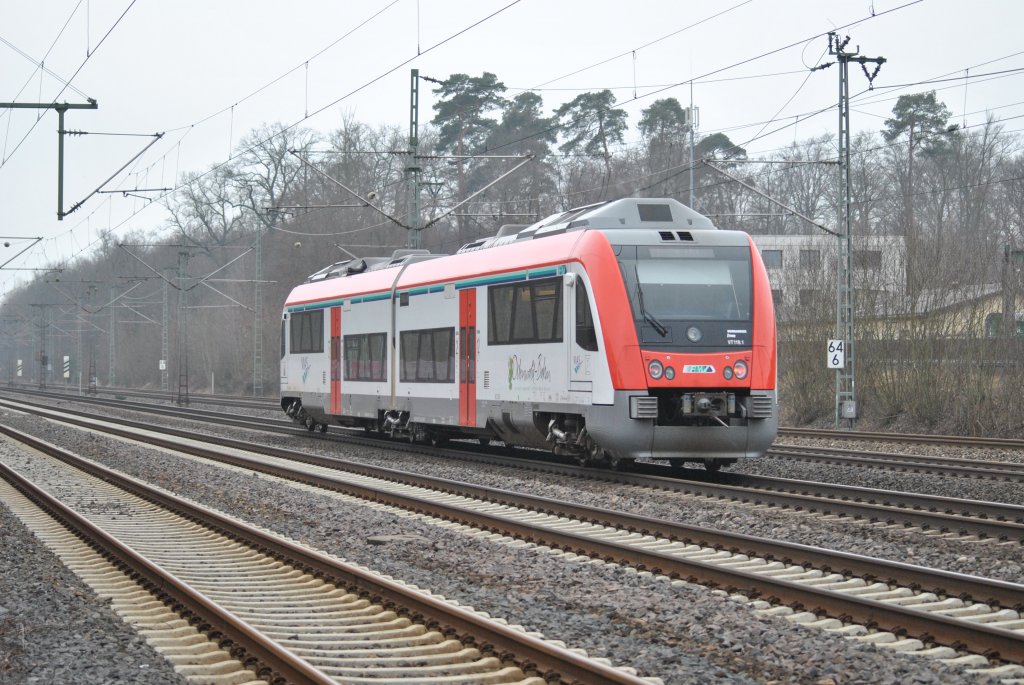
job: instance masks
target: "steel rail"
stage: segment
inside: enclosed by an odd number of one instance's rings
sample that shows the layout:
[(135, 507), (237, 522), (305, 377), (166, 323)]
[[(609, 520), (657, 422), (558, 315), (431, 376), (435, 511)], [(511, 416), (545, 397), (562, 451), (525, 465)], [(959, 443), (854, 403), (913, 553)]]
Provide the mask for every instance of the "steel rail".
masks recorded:
[[(548, 681), (584, 685), (649, 685), (649, 681), (613, 667), (582, 656), (572, 651), (426, 594), (305, 547), (286, 539), (270, 535), (241, 521), (153, 488), (144, 482), (87, 460), (39, 438), (0, 424), (0, 432), (31, 447), (155, 504), (174, 511), (203, 525), (255, 547), (262, 552), (288, 560), (299, 570), (322, 580), (348, 588), (357, 594), (446, 634), (458, 636), (465, 644), (475, 646), (483, 652), (497, 654), (502, 660), (514, 660), (524, 672), (538, 672)], [(322, 682), (313, 680), (296, 682)]]
[(782, 435), (826, 439), (834, 439), (860, 441), (902, 442), (943, 445), (960, 445), (970, 447), (1002, 447), (1012, 449), (1024, 449), (1024, 440), (1009, 438), (991, 438), (967, 436), (942, 435), (849, 431), (787, 427), (780, 427), (778, 433)]
[[(186, 445), (158, 438), (154, 444), (278, 476), (372, 501), (454, 521), (507, 536), (674, 577), (704, 583), (780, 603), (901, 634), (909, 632), (940, 644), (976, 651), (1018, 663), (1024, 662), (1024, 634), (980, 624), (974, 624), (909, 608), (841, 594), (736, 569), (724, 568), (667, 554), (594, 539), (585, 535), (556, 531), (514, 521), (500, 516), (406, 494), (390, 493), (333, 478), (316, 476), (283, 466), (256, 464), (245, 458), (194, 445)], [(787, 543), (772, 548), (770, 541), (762, 541), (761, 551), (794, 560), (802, 553), (824, 560), (833, 568), (857, 567), (866, 576), (877, 578), (901, 577), (912, 587), (922, 582), (943, 592), (970, 596), (972, 592), (1002, 607), (1020, 607), (1024, 589), (1021, 585), (844, 554), (828, 557), (829, 551)], [(658, 527), (666, 535), (681, 540), (690, 535), (707, 540), (708, 545), (729, 548), (752, 542), (749, 536), (739, 536), (635, 516), (598, 510), (596, 522), (620, 526), (628, 519), (636, 530), (651, 533)], [(537, 511), (554, 512), (554, 501), (403, 473), (414, 485), (436, 480), (446, 493), (465, 486), (466, 491), (491, 492), (496, 501), (515, 506), (532, 499)], [(300, 455), (308, 462), (336, 468), (338, 461), (311, 455)], [(578, 506), (577, 513), (589, 509)], [(363, 467), (374, 472), (377, 467)], [(962, 589), (954, 584), (964, 582)]]
[(768, 449), (767, 456), (839, 465), (869, 466), (892, 470), (922, 472), (928, 475), (950, 475), (979, 478), (984, 477), (1005, 481), (1024, 480), (1024, 464), (991, 460), (976, 460), (924, 455), (910, 455), (880, 452), (860, 452), (851, 455), (848, 449), (795, 445), (777, 444)]
[[(174, 611), (192, 622), (199, 621), (198, 630), (220, 640), (220, 646), (251, 667), (253, 661), (260, 665), (252, 669), (260, 676), (273, 682), (304, 683), (320, 685), (334, 685), (334, 680), (305, 661), (297, 657), (169, 572), (154, 564), (37, 486), (4, 463), (0, 462), (0, 475), (22, 494), (159, 598)], [(0, 429), (10, 437), (45, 452), (51, 453), (41, 442), (1, 425)]]
[[(559, 500), (398, 470), (229, 439), (223, 446), (330, 469), (518, 508), (569, 518), (667, 539), (792, 563), (812, 565), (825, 571), (861, 577), (1024, 611), (1024, 585), (928, 568), (805, 545), (733, 533)], [(216, 450), (158, 438), (153, 444), (179, 451), (319, 487), (335, 490), (346, 488), (345, 493), (365, 499), (375, 499), (378, 490), (306, 473), (287, 467), (255, 462)], [(426, 506), (427, 500), (411, 495), (398, 495), (384, 503), (408, 509)], [(121, 437), (139, 437), (131, 431), (117, 431)], [(213, 444), (221, 444), (217, 436), (202, 436), (214, 438)], [(149, 432), (153, 429), (136, 426)]]
[[(189, 400), (200, 404), (218, 404), (224, 406), (232, 406), (271, 410), (280, 409), (280, 403), (275, 399), (213, 394), (189, 393)], [(97, 392), (106, 395), (156, 399), (174, 403), (177, 393), (166, 393), (162, 391), (152, 391), (122, 388), (99, 388)], [(78, 393), (78, 388), (68, 387), (66, 391), (61, 392), (63, 386), (49, 386), (48, 391), (55, 395), (65, 396), (69, 399), (76, 399), (81, 397)], [(0, 388), (7, 391), (29, 394), (48, 394), (35, 388), (16, 384)]]

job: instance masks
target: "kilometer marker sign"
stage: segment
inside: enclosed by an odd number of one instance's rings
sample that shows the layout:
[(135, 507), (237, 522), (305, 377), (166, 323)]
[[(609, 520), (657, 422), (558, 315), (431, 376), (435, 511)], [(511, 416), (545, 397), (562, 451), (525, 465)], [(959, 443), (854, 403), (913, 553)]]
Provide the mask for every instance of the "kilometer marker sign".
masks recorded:
[(845, 347), (844, 340), (840, 339), (828, 339), (827, 362), (827, 368), (834, 369), (845, 368)]

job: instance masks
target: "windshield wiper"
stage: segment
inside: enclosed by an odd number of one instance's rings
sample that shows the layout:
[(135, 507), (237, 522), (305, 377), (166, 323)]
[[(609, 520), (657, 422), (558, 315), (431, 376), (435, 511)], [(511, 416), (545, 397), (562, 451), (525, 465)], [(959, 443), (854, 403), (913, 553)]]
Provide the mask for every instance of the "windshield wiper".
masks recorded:
[(636, 277), (637, 289), (637, 297), (641, 314), (644, 320), (648, 322), (662, 337), (666, 337), (668, 333), (668, 329), (655, 317), (646, 310), (644, 303), (643, 292), (636, 265), (634, 263), (634, 272)]

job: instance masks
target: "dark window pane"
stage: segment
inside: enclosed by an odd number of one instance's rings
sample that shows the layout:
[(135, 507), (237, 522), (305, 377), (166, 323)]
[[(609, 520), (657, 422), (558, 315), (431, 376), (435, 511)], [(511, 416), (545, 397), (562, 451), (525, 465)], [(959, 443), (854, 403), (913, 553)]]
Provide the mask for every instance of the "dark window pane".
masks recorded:
[(590, 306), (589, 298), (586, 287), (582, 281), (578, 281), (575, 288), (576, 294), (575, 307), (576, 343), (583, 349), (589, 351), (598, 351), (598, 346), (596, 336), (596, 330)]
[(401, 370), (400, 379), (404, 382), (411, 382), (416, 380), (417, 353), (418, 341), (419, 337), (418, 332), (412, 331), (401, 332), (400, 340), (401, 354), (400, 360), (401, 364)]
[(433, 339), (429, 332), (421, 331), (420, 330), (417, 363), (418, 368), (416, 380), (423, 381), (433, 381), (435, 377), (433, 365)]
[(879, 250), (855, 250), (853, 254), (853, 262), (855, 267), (864, 268), (872, 268), (876, 269), (881, 267), (882, 263), (882, 252)]
[(291, 315), (291, 330), (290, 334), (291, 352), (295, 354), (318, 353), (323, 352), (324, 348), (323, 329), (323, 310), (296, 313)]
[(460, 383), (468, 383), (467, 368), (470, 362), (468, 355), (469, 349), (467, 346), (467, 327), (460, 327), (459, 332), (460, 361), (459, 365)]
[(370, 366), (368, 337), (365, 335), (358, 336), (359, 348), (359, 361), (357, 369), (357, 376), (359, 380), (370, 380)]
[(513, 303), (513, 323), (511, 340), (527, 342), (533, 340), (536, 335), (534, 327), (533, 312), (531, 289), (529, 285), (521, 285), (516, 287)]
[(359, 347), (359, 341), (356, 336), (346, 336), (344, 340), (344, 380), (356, 380), (357, 376)]
[(386, 334), (382, 333), (345, 335), (343, 341), (344, 358), (344, 380), (373, 381), (386, 381)]
[(761, 253), (764, 264), (766, 268), (782, 268), (783, 264), (783, 254), (782, 250), (765, 250)]
[(672, 216), (670, 207), (666, 204), (637, 204), (639, 215), (641, 221), (653, 221), (672, 222)]
[(386, 334), (382, 333), (370, 335), (369, 347), (371, 362), (371, 371), (370, 380), (382, 381), (386, 380), (387, 357), (386, 350)]
[(455, 380), (452, 376), (453, 329), (442, 329), (433, 331), (433, 357), (435, 380), (440, 381), (449, 382)]
[(563, 332), (561, 292), (562, 278), (553, 278), (522, 283), (489, 287), (489, 326), (488, 344), (517, 344), (561, 341)]
[(799, 258), (800, 260), (800, 267), (808, 269), (817, 269), (820, 265), (820, 250), (801, 249)]
[(821, 301), (821, 291), (814, 289), (801, 289), (799, 292), (799, 306), (813, 306), (817, 304)]
[[(405, 382), (455, 382), (454, 371), (454, 328), (403, 331), (400, 336), (401, 356), (401, 366), (400, 381)], [(380, 342), (381, 349), (386, 345), (386, 338), (381, 333)]]
[(536, 339), (541, 342), (554, 341), (561, 338), (556, 315), (560, 320), (560, 282), (554, 283), (550, 282), (534, 286), (533, 291), (534, 306), (536, 318)]
[(489, 344), (504, 344), (510, 342), (510, 335), (512, 316), (512, 300), (514, 292), (514, 286), (506, 285), (502, 286), (493, 286), (489, 288)]
[(330, 372), (332, 381), (336, 381), (341, 380), (341, 345), (340, 338), (332, 336), (330, 344)]

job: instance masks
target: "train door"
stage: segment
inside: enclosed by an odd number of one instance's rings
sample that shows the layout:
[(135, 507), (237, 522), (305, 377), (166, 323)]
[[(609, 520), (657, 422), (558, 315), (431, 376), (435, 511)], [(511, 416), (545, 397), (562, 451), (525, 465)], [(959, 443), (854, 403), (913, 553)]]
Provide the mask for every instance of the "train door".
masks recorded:
[(331, 307), (330, 312), (330, 414), (339, 416), (342, 412), (341, 390), (342, 366), (341, 323), (341, 307)]
[(459, 320), (459, 424), (465, 426), (476, 426), (476, 289), (465, 289), (460, 291)]

